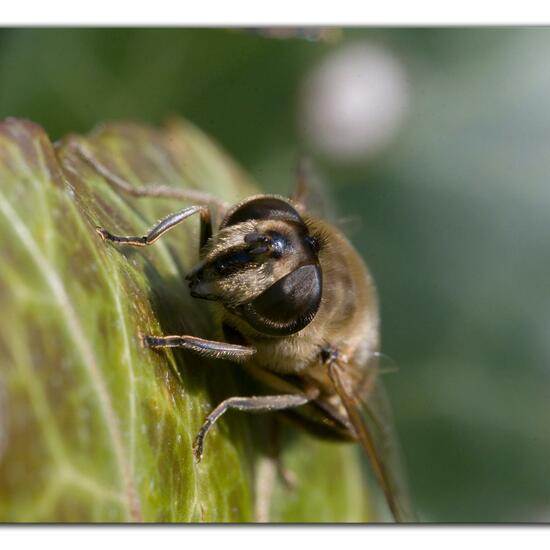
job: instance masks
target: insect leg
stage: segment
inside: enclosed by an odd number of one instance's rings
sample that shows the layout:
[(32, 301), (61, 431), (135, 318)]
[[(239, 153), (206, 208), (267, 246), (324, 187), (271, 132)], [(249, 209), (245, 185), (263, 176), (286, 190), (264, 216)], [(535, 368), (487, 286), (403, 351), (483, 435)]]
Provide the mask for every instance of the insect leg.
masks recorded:
[(178, 212), (169, 215), (163, 219), (156, 225), (144, 236), (117, 236), (100, 227), (96, 227), (96, 230), (103, 240), (108, 240), (115, 243), (122, 244), (128, 244), (134, 246), (146, 246), (152, 244), (167, 232), (192, 215), (198, 212), (200, 214), (201, 226), (200, 247), (202, 247), (212, 235), (212, 228), (210, 212), (207, 206), (198, 205), (200, 206), (190, 206)]
[(154, 348), (179, 348), (188, 350), (204, 357), (216, 359), (224, 359), (239, 362), (245, 361), (251, 358), (256, 352), (255, 348), (251, 347), (204, 339), (197, 337), (185, 335), (165, 336), (159, 337), (146, 335), (142, 337), (142, 342), (145, 347)]
[(283, 482), (285, 488), (291, 491), (295, 490), (298, 484), (295, 474), (287, 468), (283, 461), (281, 449), (281, 421), (278, 417), (274, 416), (271, 423), (270, 430), (270, 454), (275, 463), (277, 473)]
[(297, 407), (306, 404), (315, 398), (313, 395), (299, 394), (275, 395), (267, 396), (233, 397), (228, 399), (219, 404), (207, 417), (194, 441), (193, 448), (194, 457), (197, 462), (201, 460), (203, 453), (203, 448), (204, 440), (207, 434), (216, 421), (226, 412), (231, 409), (258, 413), (275, 411)]
[(137, 187), (132, 185), (127, 181), (113, 172), (98, 160), (88, 148), (82, 144), (78, 144), (76, 148), (78, 154), (86, 163), (94, 169), (113, 187), (129, 195), (137, 197), (166, 198), (170, 198), (203, 204), (214, 204), (223, 211), (228, 208), (228, 203), (203, 191), (195, 189), (178, 189), (166, 185), (152, 184)]
[(260, 455), (257, 464), (255, 479), (255, 504), (254, 508), (255, 514), (255, 521), (258, 523), (265, 523), (270, 521), (270, 513), (273, 493), (277, 477), (279, 477), (288, 491), (294, 491), (298, 485), (298, 481), (296, 475), (285, 467), (282, 456), (280, 443), (281, 427), (281, 420), (277, 415), (273, 415), (269, 420), (268, 442), (267, 453)]
[(255, 523), (268, 523), (270, 518), (271, 505), (272, 497), (277, 475), (277, 466), (275, 461), (272, 457), (263, 455), (258, 458), (256, 469), (254, 492), (255, 492), (254, 507)]

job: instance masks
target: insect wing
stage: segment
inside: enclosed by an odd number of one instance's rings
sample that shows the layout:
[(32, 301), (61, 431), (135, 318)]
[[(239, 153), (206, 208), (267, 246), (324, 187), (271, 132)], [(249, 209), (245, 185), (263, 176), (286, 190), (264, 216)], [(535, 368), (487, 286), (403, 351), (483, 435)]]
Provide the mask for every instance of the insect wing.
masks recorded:
[(310, 159), (306, 157), (301, 157), (297, 165), (296, 181), (290, 198), (301, 204), (307, 213), (334, 222), (337, 220), (337, 213), (334, 205), (334, 201), (327, 186), (315, 169), (315, 167)]
[(380, 376), (376, 376), (370, 381), (371, 385), (367, 397), (361, 399), (355, 394), (351, 382), (344, 369), (335, 363), (329, 367), (330, 376), (336, 390), (341, 399), (348, 414), (349, 419), (355, 430), (359, 441), (369, 458), (372, 468), (385, 496), (389, 509), (397, 522), (412, 522), (416, 521), (408, 493), (406, 479), (401, 461), (398, 440), (394, 430), (391, 409)]
[(408, 481), (402, 459), (402, 454), (390, 404), (383, 382), (382, 377), (378, 375), (367, 398), (362, 400), (362, 418), (372, 423), (375, 442), (381, 461), (385, 464), (389, 483), (401, 521), (408, 522), (416, 522), (417, 518), (412, 505), (408, 487)]

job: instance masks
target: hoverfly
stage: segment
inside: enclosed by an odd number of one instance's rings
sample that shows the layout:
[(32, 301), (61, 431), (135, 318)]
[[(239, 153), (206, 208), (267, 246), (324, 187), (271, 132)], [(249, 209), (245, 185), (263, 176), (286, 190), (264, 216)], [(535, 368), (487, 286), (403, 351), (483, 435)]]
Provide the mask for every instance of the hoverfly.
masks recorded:
[[(405, 491), (394, 437), (377, 365), (379, 342), (379, 321), (377, 295), (373, 280), (364, 262), (344, 235), (331, 224), (307, 214), (304, 203), (306, 188), (303, 170), (299, 174), (296, 190), (290, 199), (275, 195), (254, 195), (232, 206), (197, 190), (179, 190), (167, 187), (133, 187), (103, 166), (85, 149), (81, 148), (80, 155), (114, 186), (135, 196), (172, 197), (201, 203), (166, 216), (144, 236), (117, 236), (98, 226), (96, 231), (104, 241), (141, 247), (150, 245), (189, 217), (198, 214), (200, 218), (199, 262), (186, 277), (192, 296), (215, 302), (220, 339), (215, 341), (189, 335), (142, 335), (142, 343), (149, 348), (182, 348), (208, 358), (225, 359), (239, 363), (253, 376), (273, 389), (274, 395), (231, 397), (224, 400), (207, 416), (194, 441), (193, 452), (197, 462), (202, 458), (207, 434), (218, 419), (230, 409), (253, 412), (284, 411), (313, 433), (324, 437), (359, 442), (364, 449), (395, 521), (410, 521), (414, 519)], [(212, 205), (218, 208), (223, 219), (216, 232), (212, 230)]]

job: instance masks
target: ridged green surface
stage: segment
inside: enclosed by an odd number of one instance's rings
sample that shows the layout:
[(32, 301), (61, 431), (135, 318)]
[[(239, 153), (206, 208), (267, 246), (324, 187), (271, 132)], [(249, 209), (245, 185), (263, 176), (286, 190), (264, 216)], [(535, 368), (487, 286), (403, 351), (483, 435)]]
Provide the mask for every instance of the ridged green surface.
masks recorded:
[[(76, 154), (75, 144), (84, 143), (102, 163), (134, 185), (157, 183), (206, 190), (230, 202), (257, 191), (244, 174), (204, 134), (184, 121), (173, 121), (161, 130), (134, 124), (105, 124), (89, 137), (69, 136), (54, 148), (41, 128), (27, 121), (7, 120), (0, 125), (0, 521), (94, 521), (215, 522), (255, 520), (257, 477), (265, 461), (269, 418), (229, 413), (207, 438), (204, 461), (195, 465), (191, 452), (192, 441), (206, 413), (225, 397), (249, 392), (245, 375), (234, 365), (197, 359), (181, 352), (160, 353), (140, 348), (138, 333), (185, 333), (208, 337), (213, 332), (207, 304), (191, 299), (183, 276), (197, 260), (198, 219), (191, 219), (153, 246), (145, 249), (116, 248), (101, 241), (93, 229), (98, 224), (118, 234), (141, 234), (163, 215), (186, 205), (173, 200), (136, 199), (117, 192)], [(282, 456), (299, 483), (291, 492), (276, 479), (270, 519), (274, 521), (363, 521), (367, 516), (366, 489), (355, 447), (317, 441), (293, 428), (288, 429)]]

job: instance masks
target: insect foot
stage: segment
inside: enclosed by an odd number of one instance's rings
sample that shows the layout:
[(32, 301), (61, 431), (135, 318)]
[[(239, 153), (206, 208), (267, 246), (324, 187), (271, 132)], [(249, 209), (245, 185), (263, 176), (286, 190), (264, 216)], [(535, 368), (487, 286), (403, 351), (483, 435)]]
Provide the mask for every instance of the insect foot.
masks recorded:
[(111, 240), (112, 235), (107, 231), (103, 228), (99, 226), (96, 226), (95, 229), (96, 233), (100, 236), (103, 241), (110, 240)]
[(205, 436), (211, 425), (211, 423), (208, 418), (207, 418), (196, 437), (193, 443), (193, 447), (192, 449), (194, 458), (196, 463), (200, 462), (203, 456), (203, 448), (204, 440)]
[(138, 337), (142, 348), (149, 348), (153, 347), (153, 341), (152, 343), (153, 337), (148, 335), (141, 333), (138, 333)]

